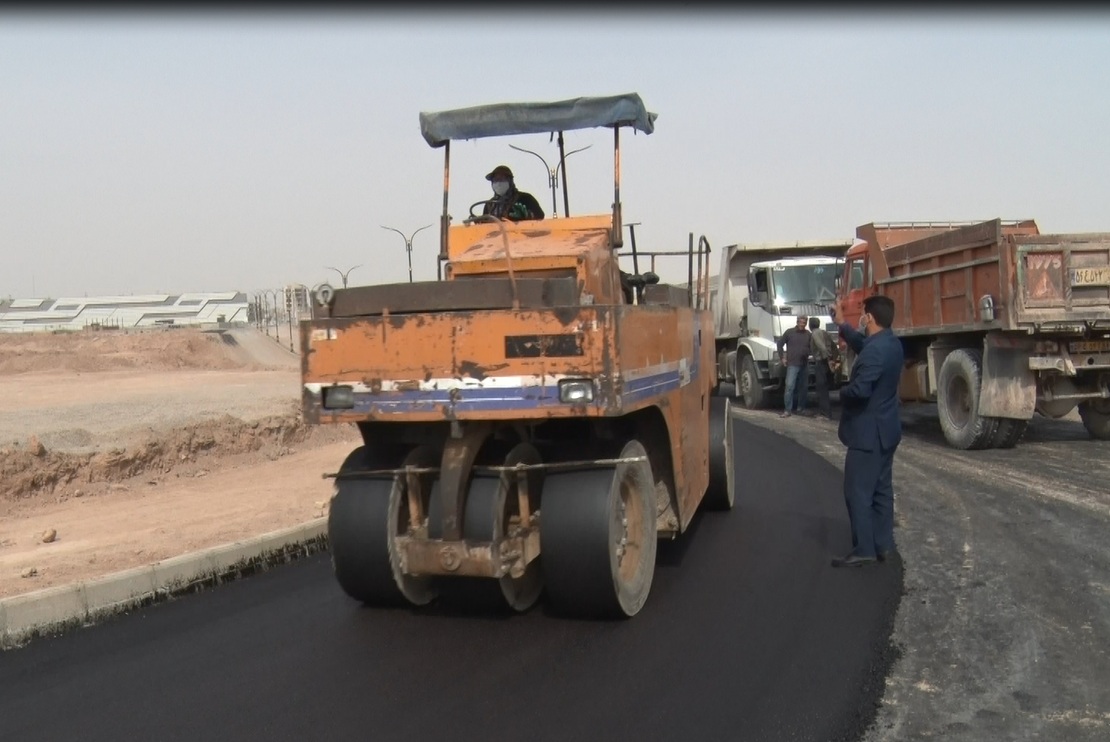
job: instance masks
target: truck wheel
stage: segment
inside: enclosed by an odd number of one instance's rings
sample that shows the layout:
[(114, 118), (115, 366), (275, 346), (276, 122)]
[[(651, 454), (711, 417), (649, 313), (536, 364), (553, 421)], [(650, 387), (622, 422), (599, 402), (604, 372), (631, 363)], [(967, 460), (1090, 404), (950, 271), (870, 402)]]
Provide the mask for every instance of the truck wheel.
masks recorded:
[(1085, 427), (1091, 436), (1097, 439), (1104, 440), (1110, 439), (1110, 400), (1102, 399), (1098, 400), (1088, 400), (1079, 404), (1079, 413)]
[(979, 399), (981, 383), (981, 351), (970, 349), (956, 349), (948, 355), (942, 365), (938, 379), (938, 410), (940, 422), (945, 438), (950, 445), (958, 449), (980, 449), (988, 447), (992, 443), (997, 427), (998, 419), (985, 417), (979, 414)]
[[(430, 578), (407, 576), (400, 571), (400, 561), (393, 538), (410, 530), (408, 498), (414, 496), (423, 498), (422, 508), (426, 511), (431, 479), (428, 475), (419, 476), (420, 492), (410, 492), (404, 475), (377, 479), (343, 478), (342, 474), (379, 468), (383, 465), (364, 446), (354, 450), (341, 466), (335, 496), (330, 507), (328, 522), (329, 548), (336, 577), (343, 590), (353, 598), (372, 605), (428, 604), (436, 595)], [(422, 446), (411, 451), (401, 464), (425, 467), (438, 467), (438, 458), (434, 449)]]
[(733, 509), (735, 497), (733, 450), (733, 426), (731, 416), (731, 404), (727, 398), (711, 398), (709, 410), (709, 484), (702, 503), (707, 510), (726, 511)]
[(1020, 440), (1027, 430), (1029, 420), (1021, 420), (1010, 418), (997, 418), (997, 429), (990, 445), (993, 448), (1000, 448), (1004, 449), (1013, 448)]
[(584, 617), (632, 617), (644, 606), (652, 584), (657, 546), (655, 490), (651, 467), (644, 447), (633, 439), (624, 446), (620, 458), (643, 458), (639, 461), (623, 462), (611, 468), (549, 473), (545, 479), (540, 521), (542, 566), (549, 600), (557, 612)]
[(762, 408), (766, 403), (766, 396), (759, 378), (754, 359), (749, 355), (744, 355), (742, 360), (736, 388), (737, 396), (741, 398), (745, 407), (752, 410)]

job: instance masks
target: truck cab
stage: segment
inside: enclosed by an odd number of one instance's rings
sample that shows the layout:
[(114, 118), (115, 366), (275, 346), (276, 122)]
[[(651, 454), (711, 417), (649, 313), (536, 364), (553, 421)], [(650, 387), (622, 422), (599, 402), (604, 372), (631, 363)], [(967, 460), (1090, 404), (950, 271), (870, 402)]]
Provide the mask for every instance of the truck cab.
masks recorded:
[[(837, 284), (848, 242), (822, 241), (728, 246), (722, 252), (722, 269), (711, 297), (715, 317), (719, 380), (734, 383), (737, 396), (748, 409), (766, 407), (784, 388), (786, 371), (777, 351), (778, 342), (787, 329), (795, 325), (797, 316), (818, 317), (824, 327), (835, 334), (829, 310), (836, 298)], [(808, 381), (814, 382), (811, 368)]]

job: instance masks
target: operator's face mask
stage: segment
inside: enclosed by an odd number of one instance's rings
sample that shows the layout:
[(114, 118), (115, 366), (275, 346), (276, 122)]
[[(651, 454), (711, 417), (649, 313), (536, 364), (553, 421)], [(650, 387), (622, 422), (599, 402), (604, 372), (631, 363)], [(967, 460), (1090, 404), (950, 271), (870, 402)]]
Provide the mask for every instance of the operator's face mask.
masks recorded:
[(493, 191), (497, 196), (503, 196), (509, 191), (509, 182), (504, 180), (495, 180), (491, 182)]

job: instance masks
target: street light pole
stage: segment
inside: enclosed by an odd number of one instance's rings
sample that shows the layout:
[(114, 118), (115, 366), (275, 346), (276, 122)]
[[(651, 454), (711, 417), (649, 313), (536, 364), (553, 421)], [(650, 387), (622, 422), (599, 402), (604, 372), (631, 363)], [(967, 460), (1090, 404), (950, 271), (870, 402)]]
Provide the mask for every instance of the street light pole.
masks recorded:
[(290, 292), (291, 284), (287, 283), (282, 291), (285, 295), (285, 318), (289, 323), (289, 352), (293, 353), (293, 311), (296, 307), (296, 294)]
[[(549, 179), (549, 186), (552, 196), (552, 216), (557, 217), (557, 201), (556, 196), (558, 185), (558, 174), (562, 169), (564, 178), (564, 198), (565, 216), (569, 216), (569, 206), (565, 187), (566, 175), (565, 161), (569, 156), (588, 148), (593, 145), (586, 146), (561, 155), (560, 161), (554, 167), (550, 166), (542, 156), (535, 152), (510, 144), (509, 147), (538, 157), (548, 171)], [(560, 151), (562, 151), (562, 135), (560, 131)]]
[[(273, 308), (272, 315), (275, 331), (275, 339), (278, 339), (279, 328), (277, 311), (278, 307), (277, 291), (272, 289), (266, 289), (263, 293), (271, 299)], [(267, 318), (266, 327), (266, 334), (269, 335), (269, 318)]]
[(310, 301), (309, 290), (304, 284), (288, 284), (287, 289), (291, 288), (294, 289), (290, 303), (292, 311), (289, 312), (290, 352), (295, 354), (293, 339), (294, 313), (296, 313), (296, 320), (299, 325), (300, 318), (300, 305), (298, 299), (299, 294), (294, 290), (299, 289), (303, 289), (305, 293), (306, 303)]
[(412, 265), (412, 241), (416, 234), (423, 230), (428, 228), (433, 225), (429, 224), (417, 229), (410, 236), (406, 237), (403, 232), (395, 228), (383, 225), (382, 228), (398, 233), (405, 242), (408, 260), (409, 283), (413, 282)]
[(362, 266), (360, 264), (351, 267), (345, 272), (333, 267), (327, 267), (327, 269), (337, 272), (341, 276), (342, 280), (343, 288), (346, 289), (348, 284), (348, 277), (351, 272), (355, 269)]

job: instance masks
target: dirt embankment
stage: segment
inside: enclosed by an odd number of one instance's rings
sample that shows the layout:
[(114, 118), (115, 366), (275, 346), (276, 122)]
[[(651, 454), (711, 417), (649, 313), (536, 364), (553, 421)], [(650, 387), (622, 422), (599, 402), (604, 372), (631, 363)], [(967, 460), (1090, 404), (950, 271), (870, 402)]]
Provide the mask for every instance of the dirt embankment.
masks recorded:
[[(328, 443), (350, 436), (350, 431), (304, 426), (297, 398), (298, 376), (293, 367), (279, 369), (261, 364), (227, 334), (189, 329), (138, 332), (90, 331), (75, 333), (0, 334), (0, 376), (5, 393), (17, 402), (7, 415), (0, 414), (0, 451), (0, 503), (52, 496), (79, 496), (99, 494), (115, 483), (139, 477), (190, 476), (219, 467), (229, 457), (251, 456), (258, 461), (274, 460), (292, 451), (290, 447)], [(62, 445), (61, 441), (78, 441), (87, 445)]]
[(175, 371), (185, 369), (229, 370), (233, 369), (256, 370), (262, 367), (237, 353), (235, 345), (226, 341), (222, 333), (184, 328), (169, 330), (129, 331), (110, 330), (71, 332), (29, 333), (0, 333), (0, 375), (53, 372), (97, 372), (123, 370)]
[(248, 421), (229, 416), (187, 425), (176, 429), (150, 432), (144, 439), (100, 452), (79, 454), (49, 450), (34, 436), (23, 446), (0, 449), (0, 500), (13, 500), (41, 495), (54, 495), (60, 490), (82, 494), (93, 494), (112, 483), (150, 474), (163, 475), (183, 467), (196, 468), (198, 464), (217, 465), (213, 460), (246, 453), (257, 453), (271, 459), (281, 456), (292, 446), (304, 442), (313, 432), (301, 422), (295, 410), (289, 414)]

